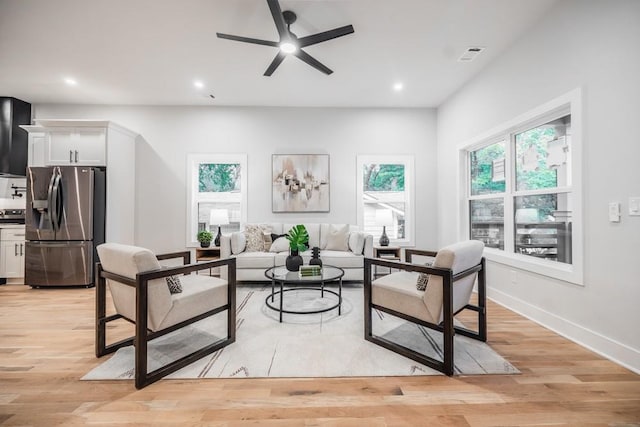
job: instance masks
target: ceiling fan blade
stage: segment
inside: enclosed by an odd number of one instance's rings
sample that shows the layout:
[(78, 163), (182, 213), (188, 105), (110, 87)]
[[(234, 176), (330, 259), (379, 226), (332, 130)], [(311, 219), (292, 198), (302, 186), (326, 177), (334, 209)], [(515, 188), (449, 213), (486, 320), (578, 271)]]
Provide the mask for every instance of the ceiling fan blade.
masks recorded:
[(276, 47), (278, 46), (278, 43), (276, 42), (264, 40), (245, 37), (226, 34), (220, 33), (216, 33), (218, 38), (226, 39), (236, 41), (249, 43), (269, 46)]
[(329, 40), (350, 34), (354, 33), (354, 29), (352, 25), (348, 25), (323, 32), (303, 37), (298, 39), (299, 46), (304, 47), (312, 45)]
[(298, 49), (292, 54), (301, 60), (306, 63), (328, 75), (332, 74), (333, 71), (302, 50)]
[(280, 51), (275, 57), (274, 59), (267, 69), (264, 74), (264, 76), (271, 76), (278, 66), (282, 63), (286, 56), (285, 52)]
[(278, 0), (267, 0), (268, 5), (269, 7), (274, 21), (279, 35), (281, 39), (289, 39), (289, 34), (282, 12), (280, 5)]

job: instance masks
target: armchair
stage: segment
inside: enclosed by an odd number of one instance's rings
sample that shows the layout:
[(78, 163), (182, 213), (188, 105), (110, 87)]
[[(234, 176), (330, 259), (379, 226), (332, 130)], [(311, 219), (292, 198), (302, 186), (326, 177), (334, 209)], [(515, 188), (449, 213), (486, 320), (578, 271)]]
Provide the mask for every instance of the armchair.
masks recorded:
[[(365, 307), (365, 339), (437, 370), (449, 376), (453, 375), (454, 365), (454, 334), (458, 333), (482, 341), (487, 340), (485, 262), (482, 256), (484, 245), (481, 241), (470, 240), (454, 244), (441, 249), (437, 252), (408, 249), (405, 252), (407, 262), (401, 262), (369, 258), (365, 259), (364, 303)], [(411, 322), (443, 333), (444, 351), (442, 360), (438, 360), (376, 335), (372, 332), (372, 313), (374, 309), (384, 312)], [(478, 332), (454, 325), (454, 316), (465, 309), (478, 312)], [(372, 281), (372, 269), (376, 265), (400, 270)], [(411, 264), (414, 255), (436, 257), (432, 266)], [(417, 290), (416, 285), (420, 272), (430, 275), (425, 291)], [(478, 282), (478, 305), (469, 304), (476, 277)]]
[[(180, 252), (155, 256), (149, 249), (113, 243), (106, 243), (96, 247), (101, 262), (96, 264), (96, 323), (95, 350), (97, 358), (110, 353), (124, 346), (135, 344), (135, 387), (140, 389), (235, 341), (236, 300), (235, 258), (190, 264), (190, 252)], [(227, 336), (175, 361), (169, 363), (151, 372), (147, 372), (147, 348), (149, 341), (225, 310), (227, 311)], [(106, 324), (117, 319), (124, 319), (135, 324), (135, 336), (106, 345)], [(195, 275), (190, 273), (216, 267), (228, 268), (228, 280), (202, 275)], [(183, 289), (181, 293), (171, 294), (166, 278), (178, 274)], [(117, 314), (106, 316), (106, 294), (108, 285)], [(160, 265), (159, 260), (182, 258), (185, 265), (165, 268)]]

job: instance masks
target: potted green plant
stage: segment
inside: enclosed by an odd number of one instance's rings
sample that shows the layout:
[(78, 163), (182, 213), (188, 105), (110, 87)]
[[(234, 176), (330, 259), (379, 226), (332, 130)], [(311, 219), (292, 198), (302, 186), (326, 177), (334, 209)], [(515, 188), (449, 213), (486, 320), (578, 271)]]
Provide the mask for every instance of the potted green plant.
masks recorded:
[(306, 251), (309, 239), (309, 235), (304, 225), (299, 224), (291, 228), (285, 237), (289, 241), (290, 253), (286, 260), (286, 268), (290, 271), (298, 271), (300, 266), (303, 264), (303, 258), (299, 255), (300, 251)]
[(210, 246), (211, 241), (213, 237), (212, 233), (206, 230), (203, 230), (197, 233), (197, 240), (199, 241), (202, 248), (206, 248)]

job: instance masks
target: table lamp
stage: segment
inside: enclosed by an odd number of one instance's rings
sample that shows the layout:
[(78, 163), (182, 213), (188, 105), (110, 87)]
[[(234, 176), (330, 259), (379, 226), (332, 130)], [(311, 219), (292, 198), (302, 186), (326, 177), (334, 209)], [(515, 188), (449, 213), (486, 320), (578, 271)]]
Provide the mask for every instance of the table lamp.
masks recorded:
[(221, 225), (225, 225), (229, 224), (229, 215), (227, 209), (212, 209), (210, 213), (210, 225), (217, 224), (218, 226), (218, 232), (216, 238), (215, 236), (214, 245), (218, 247), (220, 246), (221, 232)]
[(393, 225), (393, 215), (391, 210), (387, 209), (377, 209), (375, 213), (375, 223), (379, 226), (383, 226), (383, 230), (379, 242), (379, 246), (389, 246), (389, 239), (386, 234), (386, 226), (390, 226)]

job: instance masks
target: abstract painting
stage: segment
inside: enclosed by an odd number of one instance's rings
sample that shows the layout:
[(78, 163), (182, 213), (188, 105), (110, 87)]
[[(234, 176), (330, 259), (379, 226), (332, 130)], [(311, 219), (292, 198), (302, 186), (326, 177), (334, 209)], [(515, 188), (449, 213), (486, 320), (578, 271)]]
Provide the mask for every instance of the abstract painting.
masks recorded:
[(323, 154), (309, 154), (305, 155), (295, 154), (287, 155), (277, 154), (272, 157), (272, 209), (273, 213), (296, 212), (329, 212), (330, 206), (329, 155)]

